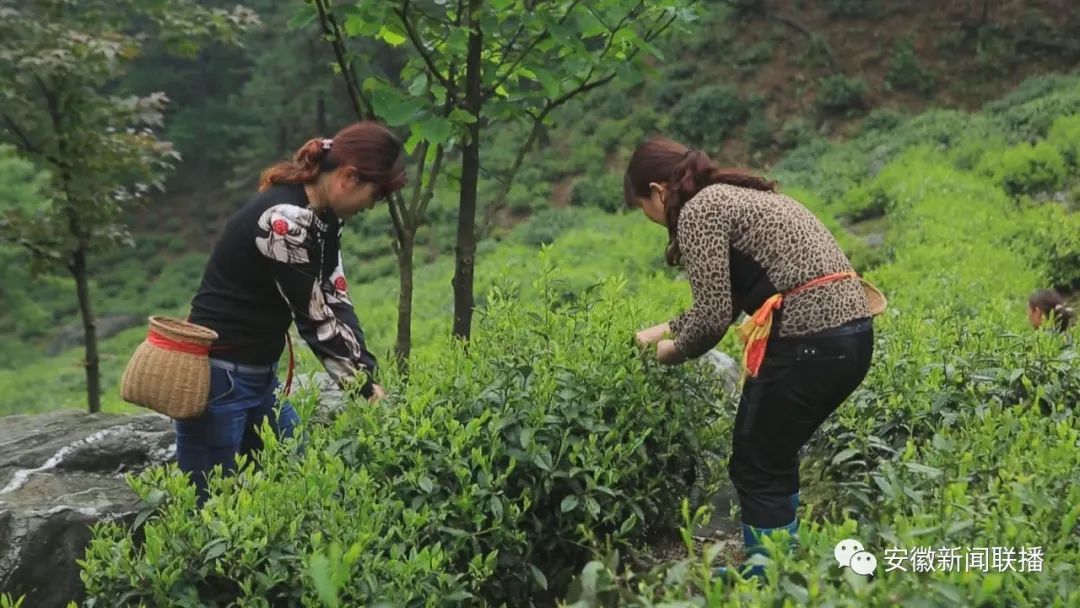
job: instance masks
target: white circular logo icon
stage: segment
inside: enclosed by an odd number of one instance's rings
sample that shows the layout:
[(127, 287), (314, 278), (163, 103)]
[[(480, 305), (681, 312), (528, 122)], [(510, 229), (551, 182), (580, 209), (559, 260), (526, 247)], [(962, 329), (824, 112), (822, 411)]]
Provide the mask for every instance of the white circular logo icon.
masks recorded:
[(865, 576), (873, 574), (877, 566), (877, 561), (874, 555), (866, 551), (861, 551), (851, 556), (850, 566), (853, 572)]
[(846, 539), (839, 542), (834, 549), (834, 556), (836, 560), (842, 567), (846, 567), (850, 566), (851, 557), (858, 553), (864, 551), (864, 547), (860, 541), (853, 539)]

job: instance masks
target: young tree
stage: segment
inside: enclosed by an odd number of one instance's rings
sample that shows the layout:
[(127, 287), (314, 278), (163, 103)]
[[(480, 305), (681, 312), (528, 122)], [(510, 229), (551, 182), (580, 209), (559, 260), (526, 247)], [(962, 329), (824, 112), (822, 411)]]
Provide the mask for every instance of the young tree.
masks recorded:
[[(521, 164), (556, 108), (617, 78), (633, 80), (640, 78), (647, 55), (660, 56), (653, 43), (675, 23), (692, 19), (691, 0), (405, 0), (335, 4), (330, 0), (311, 0), (337, 53), (338, 70), (349, 85), (358, 115), (377, 117), (390, 125), (410, 129), (406, 149), (417, 157), (419, 182), (407, 201), (401, 199), (391, 206), (402, 274), (398, 351), (403, 352), (402, 333), (408, 331), (411, 296), (411, 242), (442, 169), (444, 155), (460, 146), (460, 191), (454, 280), (454, 334), (467, 339), (471, 330), (476, 239), (477, 186), (480, 168), (480, 143), (484, 130), (500, 123), (519, 123), (525, 133), (496, 197), (489, 205), (501, 205)], [(378, 39), (391, 48), (406, 48), (406, 62), (396, 72), (357, 70), (358, 56), (347, 49), (348, 38)]]
[(124, 226), (127, 212), (156, 186), (178, 157), (169, 143), (157, 137), (166, 97), (158, 92), (143, 96), (121, 95), (114, 86), (150, 35), (156, 36), (178, 52), (195, 53), (199, 42), (210, 38), (232, 40), (255, 19), (254, 14), (239, 7), (231, 12), (204, 9), (192, 0), (41, 0), (30, 2), (0, 0), (0, 138), (16, 146), (20, 154), (51, 174), (47, 197), (34, 207), (8, 205), (1, 208), (0, 239), (20, 245), (38, 266), (67, 269), (74, 280), (84, 329), (88, 408), (92, 413), (101, 409), (95, 320), (89, 289), (88, 257), (93, 249), (130, 240)]

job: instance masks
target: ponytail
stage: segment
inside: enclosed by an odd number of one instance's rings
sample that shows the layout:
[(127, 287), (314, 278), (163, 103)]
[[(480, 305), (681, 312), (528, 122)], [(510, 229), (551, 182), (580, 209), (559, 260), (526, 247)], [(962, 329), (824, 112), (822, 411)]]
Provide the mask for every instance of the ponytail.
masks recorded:
[(262, 172), (258, 190), (264, 191), (274, 184), (305, 184), (315, 181), (321, 173), (331, 171), (341, 166), (351, 166), (359, 178), (377, 185), (384, 194), (400, 190), (406, 184), (405, 157), (401, 142), (391, 131), (381, 124), (373, 121), (363, 121), (347, 126), (334, 135), (332, 139), (315, 138), (308, 141), (295, 152), (291, 159), (276, 163)]
[(320, 165), (329, 153), (329, 147), (323, 143), (331, 140), (316, 138), (308, 141), (295, 152), (291, 159), (279, 162), (264, 170), (261, 175), (259, 185), (259, 191), (264, 191), (274, 184), (302, 184), (314, 181), (320, 173)]
[(688, 148), (676, 142), (663, 138), (654, 138), (640, 145), (633, 154), (624, 179), (624, 195), (628, 206), (637, 207), (639, 198), (648, 196), (650, 183), (666, 183), (665, 216), (669, 238), (665, 255), (668, 265), (677, 266), (682, 261), (677, 239), (678, 222), (683, 206), (704, 188), (716, 184), (724, 184), (761, 191), (776, 192), (776, 183), (742, 170), (723, 168), (714, 163), (704, 152)]

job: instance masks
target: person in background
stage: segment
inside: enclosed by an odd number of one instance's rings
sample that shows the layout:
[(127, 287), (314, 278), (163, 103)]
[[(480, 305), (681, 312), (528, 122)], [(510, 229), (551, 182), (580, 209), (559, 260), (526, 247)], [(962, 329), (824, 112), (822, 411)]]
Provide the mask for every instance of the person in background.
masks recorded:
[[(662, 137), (642, 143), (633, 154), (624, 178), (625, 202), (668, 230), (667, 263), (685, 267), (692, 291), (693, 306), (670, 322), (637, 333), (640, 345), (655, 345), (658, 361), (672, 366), (701, 356), (718, 343), (741, 311), (751, 315), (750, 324), (741, 329), (747, 347), (743, 357), (744, 383), (733, 429), (729, 474), (738, 493), (746, 555), (764, 553), (762, 538), (785, 530), (793, 538), (798, 531), (799, 451), (817, 428), (861, 384), (871, 365), (874, 337), (869, 303), (860, 280), (832, 235), (814, 215), (795, 200), (776, 192), (774, 184), (760, 177), (718, 167), (703, 153)], [(762, 576), (762, 565), (742, 569), (744, 576)]]
[[(353, 387), (372, 402), (385, 396), (375, 379), (378, 362), (369, 350), (351, 302), (340, 255), (344, 221), (372, 207), (405, 185), (404, 153), (399, 139), (381, 124), (363, 121), (342, 129), (331, 139), (311, 139), (288, 160), (273, 165), (262, 173), (258, 193), (231, 217), (210, 256), (199, 288), (191, 303), (190, 322), (213, 329), (220, 336), (210, 349), (211, 385), (206, 411), (197, 419), (176, 422), (176, 450), (179, 467), (191, 476), (201, 504), (208, 498), (206, 476), (216, 464), (231, 472), (238, 454), (249, 454), (262, 447), (258, 432), (265, 419), (278, 437), (290, 437), (299, 417), (287, 401), (276, 408), (277, 362), (284, 349), (292, 322), (332, 378), (343, 388)], [(289, 380), (292, 373), (291, 342)]]
[(1028, 319), (1033, 328), (1039, 328), (1045, 320), (1050, 319), (1053, 323), (1053, 329), (1062, 333), (1068, 330), (1075, 321), (1075, 312), (1073, 308), (1067, 305), (1065, 298), (1054, 289), (1043, 289), (1032, 294), (1028, 302)]

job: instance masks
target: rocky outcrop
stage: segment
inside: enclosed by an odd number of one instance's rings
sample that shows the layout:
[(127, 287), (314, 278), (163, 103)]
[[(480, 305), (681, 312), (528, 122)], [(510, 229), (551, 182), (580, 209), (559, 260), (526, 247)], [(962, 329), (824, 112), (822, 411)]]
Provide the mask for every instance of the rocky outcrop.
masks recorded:
[(25, 605), (45, 608), (66, 606), (68, 601), (81, 598), (83, 592), (76, 560), (80, 558), (90, 537), (89, 525), (99, 521), (134, 518), (137, 500), (122, 476), (173, 458), (174, 436), (170, 419), (154, 414), (135, 416), (92, 414), (66, 410), (43, 414), (0, 417), (0, 592), (27, 596)]

